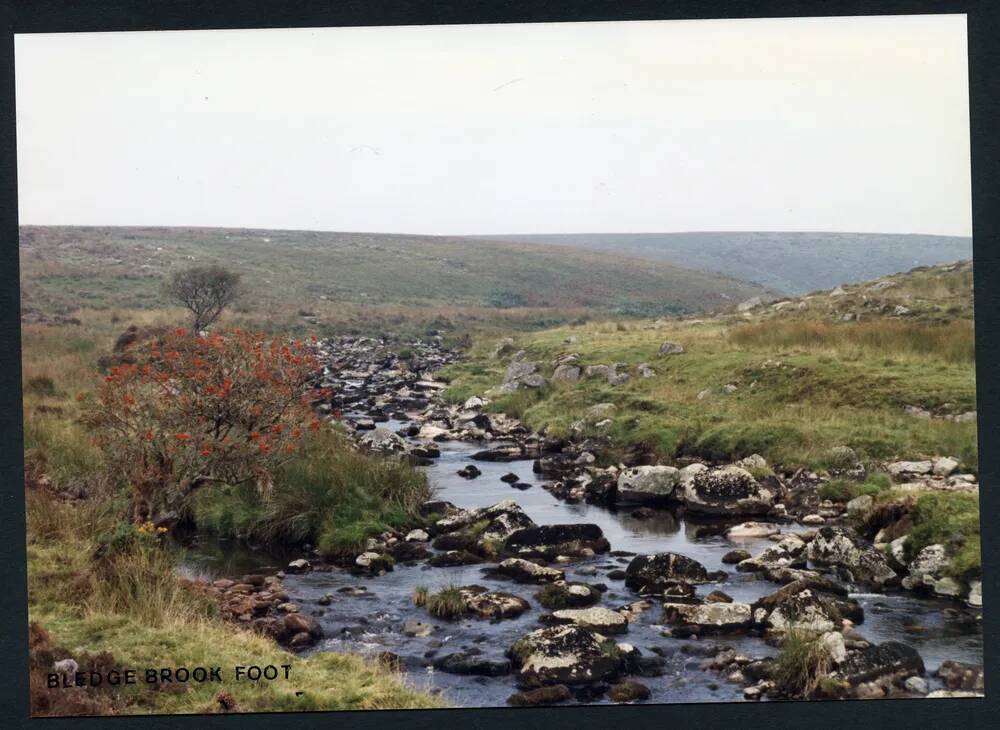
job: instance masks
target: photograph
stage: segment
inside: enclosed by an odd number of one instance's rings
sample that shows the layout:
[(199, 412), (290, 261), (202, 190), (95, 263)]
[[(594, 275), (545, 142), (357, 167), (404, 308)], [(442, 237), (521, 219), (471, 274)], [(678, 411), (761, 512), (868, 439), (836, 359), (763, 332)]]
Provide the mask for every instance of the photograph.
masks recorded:
[(24, 485), (28, 681), (31, 717), (436, 710), (444, 723), (455, 708), (562, 708), (631, 705), (949, 699), (985, 698), (973, 246), (969, 17), (952, 14), (46, 32), (13, 35)]

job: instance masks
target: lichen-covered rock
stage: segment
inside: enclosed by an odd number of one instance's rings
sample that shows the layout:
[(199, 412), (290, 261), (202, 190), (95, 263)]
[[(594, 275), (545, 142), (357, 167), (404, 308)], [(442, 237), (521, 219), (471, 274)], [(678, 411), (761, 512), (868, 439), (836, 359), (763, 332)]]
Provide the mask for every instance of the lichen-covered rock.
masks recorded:
[(507, 659), (491, 659), (473, 650), (453, 653), (433, 659), (433, 667), (437, 670), (452, 674), (464, 675), (487, 676), (494, 677), (508, 675), (511, 671), (511, 662)]
[(776, 488), (758, 482), (748, 470), (733, 465), (711, 469), (698, 470), (684, 487), (683, 500), (688, 510), (695, 513), (717, 515), (741, 515), (766, 514), (774, 506), (778, 492)]
[(517, 681), (520, 686), (528, 689), (546, 685), (587, 685), (616, 678), (622, 672), (624, 660), (615, 643), (601, 634), (575, 625), (566, 625), (539, 629), (516, 641), (509, 650), (508, 654), (517, 668)]
[(671, 498), (680, 478), (678, 469), (670, 466), (637, 466), (622, 471), (617, 480), (617, 492), (619, 500), (629, 502), (652, 502), (663, 501)]
[(530, 561), (519, 558), (508, 558), (500, 563), (497, 568), (498, 573), (511, 578), (520, 583), (551, 583), (565, 579), (565, 575), (563, 571), (553, 568), (539, 565)]
[(819, 565), (836, 566), (849, 572), (854, 581), (882, 586), (892, 585), (898, 582), (898, 577), (883, 553), (866, 542), (853, 531), (843, 527), (822, 527), (808, 545), (808, 556), (811, 561)]
[(807, 545), (798, 535), (789, 534), (776, 543), (768, 546), (757, 555), (742, 561), (737, 566), (737, 570), (741, 572), (766, 572), (786, 568), (804, 568), (807, 564)]
[(583, 523), (538, 526), (518, 530), (505, 539), (502, 549), (503, 554), (511, 557), (540, 558), (551, 561), (560, 556), (578, 556), (606, 552), (611, 548), (599, 525)]
[(911, 676), (924, 674), (924, 663), (915, 649), (900, 642), (891, 641), (872, 646), (849, 656), (832, 676), (846, 680), (853, 686), (886, 678), (901, 680)]
[(400, 453), (407, 451), (407, 442), (399, 435), (385, 428), (378, 427), (373, 430), (367, 432), (358, 439), (359, 446), (371, 452), (381, 454)]
[(639, 701), (643, 701), (649, 699), (651, 695), (650, 689), (646, 686), (634, 680), (627, 680), (614, 684), (608, 690), (608, 696), (613, 702), (620, 703)]
[(646, 594), (658, 594), (679, 582), (690, 584), (699, 584), (712, 582), (706, 567), (694, 559), (675, 553), (666, 552), (654, 554), (635, 556), (626, 569), (625, 585), (630, 589)]
[(565, 685), (558, 685), (539, 687), (535, 689), (518, 692), (508, 697), (507, 704), (514, 706), (536, 706), (552, 704), (569, 700), (573, 696), (571, 690)]
[(553, 620), (558, 623), (567, 623), (596, 631), (602, 634), (612, 634), (625, 633), (628, 629), (628, 621), (622, 613), (601, 607), (592, 607), (591, 608), (563, 609), (554, 611), (552, 615)]
[(726, 537), (731, 540), (742, 540), (760, 538), (765, 538), (781, 533), (780, 527), (772, 523), (756, 522), (751, 521), (735, 525), (726, 531)]
[(760, 599), (752, 605), (754, 624), (778, 632), (801, 629), (816, 632), (827, 632), (839, 629), (846, 618), (856, 624), (863, 621), (863, 610), (857, 602), (847, 597), (845, 589), (823, 578), (797, 580), (784, 586), (779, 590)]
[(480, 618), (495, 619), (516, 618), (530, 608), (530, 604), (523, 598), (506, 592), (490, 591), (481, 586), (465, 586), (458, 589), (466, 605), (466, 610), (471, 614)]
[(595, 587), (582, 582), (568, 582), (560, 580), (547, 585), (540, 591), (534, 595), (539, 603), (549, 609), (580, 608), (595, 605), (600, 599), (602, 592)]
[(722, 633), (740, 630), (750, 626), (752, 617), (750, 604), (730, 602), (713, 602), (702, 604), (665, 603), (664, 608), (664, 620), (673, 625), (696, 626), (703, 633)]
[(950, 690), (967, 690), (980, 691), (984, 690), (984, 675), (982, 666), (948, 660), (941, 664), (936, 674), (944, 683), (946, 688)]

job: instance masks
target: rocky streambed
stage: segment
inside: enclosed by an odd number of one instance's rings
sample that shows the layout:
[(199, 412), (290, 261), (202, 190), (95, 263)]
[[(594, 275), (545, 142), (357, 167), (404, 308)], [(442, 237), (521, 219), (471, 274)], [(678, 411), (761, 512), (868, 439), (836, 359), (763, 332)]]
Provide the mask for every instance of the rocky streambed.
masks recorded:
[[(405, 364), (382, 342), (362, 337), (323, 342), (324, 382), (337, 392), (320, 412), (338, 415), (353, 430), (359, 447), (412, 461), (426, 470), (436, 492), (415, 529), (375, 537), (351, 565), (331, 567), (307, 551), (276, 553), (232, 543), (203, 544), (187, 567), (232, 606), (231, 618), (251, 623), (298, 650), (352, 652), (381, 658), (406, 673), (412, 682), (461, 706), (626, 701), (683, 702), (730, 701), (778, 696), (772, 676), (781, 635), (805, 629), (828, 645), (832, 693), (851, 697), (924, 696), (982, 691), (982, 633), (974, 586), (944, 584), (933, 551), (903, 565), (900, 551), (873, 547), (898, 539), (899, 514), (888, 514), (871, 541), (844, 523), (845, 508), (816, 497), (817, 475), (774, 473), (758, 458), (727, 465), (689, 464), (680, 468), (640, 463), (598, 469), (601, 442), (551, 442), (504, 415), (489, 413), (481, 397), (456, 407), (443, 404), (433, 371), (456, 357), (433, 341), (413, 343)], [(933, 482), (942, 488), (965, 489), (969, 478), (938, 474), (951, 465), (931, 462), (896, 467), (908, 483)]]

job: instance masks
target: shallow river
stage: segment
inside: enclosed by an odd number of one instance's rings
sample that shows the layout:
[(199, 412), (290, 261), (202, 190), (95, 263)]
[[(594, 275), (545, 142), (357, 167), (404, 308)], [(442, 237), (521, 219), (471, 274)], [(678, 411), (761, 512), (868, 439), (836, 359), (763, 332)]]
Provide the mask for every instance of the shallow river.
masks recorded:
[[(443, 568), (397, 565), (394, 571), (377, 578), (359, 578), (339, 570), (287, 576), (283, 582), (291, 600), (318, 617), (327, 635), (314, 650), (369, 654), (390, 651), (404, 658), (411, 683), (442, 694), (453, 704), (465, 706), (501, 706), (515, 690), (513, 676), (494, 678), (452, 675), (428, 669), (429, 658), (473, 647), (498, 660), (516, 639), (539, 627), (538, 617), (545, 610), (532, 598), (538, 587), (484, 577), (482, 565)], [(700, 587), (699, 594), (720, 588), (738, 601), (750, 602), (779, 588), (776, 584), (758, 580), (721, 563), (721, 556), (738, 546), (756, 553), (768, 544), (768, 540), (730, 541), (665, 509), (643, 521), (596, 505), (561, 503), (534, 480), (531, 461), (507, 463), (475, 462), (483, 474), (470, 481), (455, 474), (481, 446), (462, 442), (440, 443), (441, 457), (427, 470), (436, 490), (435, 497), (468, 509), (485, 506), (513, 498), (537, 524), (594, 523), (600, 526), (613, 549), (641, 553), (673, 551), (701, 561), (709, 571), (725, 570), (729, 577), (722, 583)], [(861, 593), (853, 595), (863, 606), (866, 620), (857, 628), (872, 643), (898, 639), (915, 647), (924, 659), (932, 689), (940, 685), (931, 675), (941, 662), (949, 659), (982, 664), (982, 631), (960, 603), (926, 598), (901, 591), (884, 594)], [(703, 650), (712, 645), (731, 646), (748, 655), (758, 657), (777, 652), (760, 638), (738, 636), (680, 640), (662, 636), (661, 610), (655, 605), (630, 624), (628, 633), (617, 639), (635, 645), (644, 654), (658, 653), (668, 660), (665, 676), (637, 679), (651, 689), (653, 702), (693, 702), (742, 700), (742, 686), (731, 684), (714, 672), (700, 669)], [(450, 585), (477, 584), (522, 595), (533, 607), (520, 617), (493, 623), (476, 619), (452, 622), (432, 620), (424, 609), (413, 607), (411, 597), (417, 585), (434, 590)], [(269, 568), (277, 570), (299, 555), (254, 551), (232, 542), (206, 543), (191, 554), (187, 571), (199, 575), (232, 577)], [(631, 558), (602, 556), (565, 566), (567, 579), (608, 585), (600, 605), (615, 609), (637, 600), (637, 596), (605, 573), (625, 567)], [(416, 638), (402, 635), (401, 624), (413, 618), (436, 626), (431, 636)], [(499, 477), (512, 471), (534, 487), (521, 491), (506, 485)], [(340, 588), (364, 585), (368, 595), (355, 596), (336, 592)], [(317, 600), (329, 592), (334, 600), (328, 607), (317, 606)], [(403, 424), (392, 422), (380, 425), (394, 430)]]

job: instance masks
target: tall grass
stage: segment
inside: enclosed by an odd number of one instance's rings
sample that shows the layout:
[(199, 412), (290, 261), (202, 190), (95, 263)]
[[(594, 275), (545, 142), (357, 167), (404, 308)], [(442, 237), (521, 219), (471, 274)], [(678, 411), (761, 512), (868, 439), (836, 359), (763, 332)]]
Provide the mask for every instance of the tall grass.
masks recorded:
[(744, 348), (784, 349), (793, 348), (840, 351), (860, 349), (867, 352), (886, 356), (910, 354), (936, 357), (952, 363), (974, 363), (974, 329), (971, 321), (955, 321), (945, 324), (933, 324), (886, 319), (880, 319), (850, 323), (833, 323), (805, 320), (778, 322), (771, 321), (737, 327), (729, 333), (728, 338), (731, 343)]
[(777, 688), (784, 694), (790, 697), (808, 698), (814, 694), (822, 681), (827, 677), (833, 666), (831, 654), (827, 646), (821, 643), (814, 633), (793, 630), (786, 633), (779, 653), (775, 660), (772, 678)]
[(263, 496), (250, 487), (210, 490), (197, 497), (193, 506), (194, 520), (199, 527), (222, 535), (284, 541), (290, 543), (311, 542), (327, 555), (340, 556), (360, 552), (368, 538), (390, 527), (401, 527), (415, 515), (417, 507), (432, 495), (424, 474), (397, 460), (371, 457), (353, 450), (342, 435), (322, 433), (310, 440), (295, 458), (281, 469), (269, 494)]

